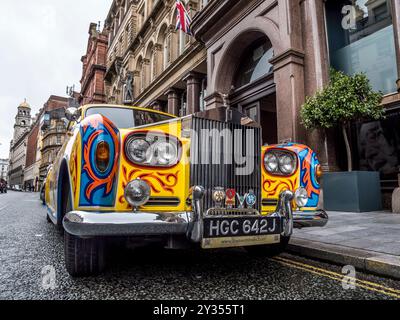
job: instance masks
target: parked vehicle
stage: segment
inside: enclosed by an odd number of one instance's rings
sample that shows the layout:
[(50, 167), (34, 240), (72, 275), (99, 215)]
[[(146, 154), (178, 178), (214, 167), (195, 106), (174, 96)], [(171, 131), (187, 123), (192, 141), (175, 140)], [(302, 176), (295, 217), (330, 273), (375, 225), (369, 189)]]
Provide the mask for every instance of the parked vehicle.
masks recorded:
[(65, 116), (70, 120), (67, 138), (47, 176), (45, 183), (45, 203), (48, 208), (48, 219), (64, 230), (66, 269), (73, 276), (96, 274), (104, 269), (105, 247), (111, 237), (122, 237), (138, 241), (157, 240), (165, 244), (166, 248), (180, 248), (184, 245), (193, 244), (205, 249), (236, 247), (245, 247), (251, 254), (276, 255), (284, 250), (292, 234), (293, 228), (324, 226), (328, 220), (326, 213), (317, 209), (320, 191), (319, 182), (321, 170), (315, 153), (306, 146), (292, 143), (262, 147), (260, 126), (233, 109), (221, 108), (181, 118), (153, 110), (134, 107), (105, 105), (87, 105), (79, 109), (69, 108)]
[(7, 182), (3, 179), (1, 179), (0, 182), (0, 193), (7, 193)]

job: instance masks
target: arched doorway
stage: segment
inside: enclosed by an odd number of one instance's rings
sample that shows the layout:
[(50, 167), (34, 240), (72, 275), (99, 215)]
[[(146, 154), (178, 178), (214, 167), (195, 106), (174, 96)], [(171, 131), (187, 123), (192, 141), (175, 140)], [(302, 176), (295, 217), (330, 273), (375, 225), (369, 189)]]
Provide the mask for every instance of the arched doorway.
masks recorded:
[(268, 37), (263, 33), (259, 31), (252, 31), (240, 35), (231, 45), (227, 50), (225, 56), (221, 61), (221, 70), (225, 76), (222, 76), (216, 79), (216, 86), (220, 88), (219, 92), (229, 92), (229, 98), (231, 106), (246, 114), (254, 120), (260, 123), (263, 129), (263, 143), (273, 144), (278, 143), (276, 88), (274, 81), (274, 72), (273, 65), (269, 62), (274, 56), (274, 49), (272, 44)]

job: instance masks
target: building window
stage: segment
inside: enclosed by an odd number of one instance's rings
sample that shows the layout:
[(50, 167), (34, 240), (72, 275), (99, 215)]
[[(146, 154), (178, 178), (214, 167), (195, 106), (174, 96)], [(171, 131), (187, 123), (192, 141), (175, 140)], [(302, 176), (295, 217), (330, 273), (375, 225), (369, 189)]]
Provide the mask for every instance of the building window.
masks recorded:
[(208, 5), (209, 0), (201, 0), (201, 8), (202, 10), (205, 6), (206, 8), (207, 3)]
[(181, 94), (180, 99), (180, 105), (179, 116), (181, 116), (182, 117), (187, 115), (187, 91), (185, 91)]
[(150, 67), (150, 74), (151, 82), (156, 78), (157, 74), (156, 69), (157, 71), (157, 65), (156, 67), (157, 59), (157, 52), (155, 48), (154, 47), (151, 54)]
[(139, 9), (138, 13), (139, 11), (139, 27), (140, 29), (143, 25), (145, 20), (145, 6), (143, 6)]
[(171, 61), (171, 50), (170, 52), (171, 37), (172, 37), (170, 33), (165, 35), (163, 47), (164, 54), (163, 69), (165, 70)]
[(391, 13), (391, 0), (385, 0), (368, 1), (364, 0), (355, 0), (353, 5), (349, 5), (349, 1), (341, 0), (330, 0), (326, 2), (326, 9), (328, 32), (328, 36), (331, 66), (348, 74), (353, 74), (363, 72), (368, 76), (374, 89), (381, 91), (385, 94), (391, 93), (396, 91), (396, 81), (398, 77), (396, 65), (396, 57), (393, 25)]
[(203, 80), (202, 78), (201, 84), (200, 101), (200, 111), (205, 111), (206, 109), (206, 105), (205, 98), (207, 95), (207, 80), (205, 77)]
[[(353, 131), (355, 138), (353, 149), (356, 154), (355, 161), (356, 169), (363, 171), (380, 171), (382, 181), (397, 181), (397, 177), (400, 169), (400, 114), (398, 109), (388, 113), (385, 119), (378, 121), (361, 122), (353, 124)], [(394, 184), (393, 188), (397, 187)]]
[(273, 67), (269, 62), (273, 57), (274, 53), (272, 45), (270, 41), (266, 38), (262, 38), (253, 43), (244, 53), (241, 60), (239, 69), (236, 75), (236, 79), (235, 84), (237, 88), (241, 87), (254, 81), (273, 71)]
[(126, 14), (128, 10), (128, 6), (129, 0), (126, 0), (125, 2), (125, 6), (124, 10), (125, 14)]
[(140, 86), (141, 92), (143, 92), (145, 88), (145, 64), (146, 63), (142, 62), (140, 68)]
[(190, 36), (185, 33), (181, 30), (179, 30), (179, 53), (181, 56), (184, 52), (190, 41)]

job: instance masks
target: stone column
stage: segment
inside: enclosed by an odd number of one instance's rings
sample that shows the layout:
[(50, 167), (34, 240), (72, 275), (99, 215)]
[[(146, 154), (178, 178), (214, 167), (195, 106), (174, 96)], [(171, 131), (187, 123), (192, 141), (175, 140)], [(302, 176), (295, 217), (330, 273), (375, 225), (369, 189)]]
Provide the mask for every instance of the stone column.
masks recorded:
[(199, 74), (194, 72), (190, 72), (184, 79), (185, 82), (186, 80), (187, 90), (187, 114), (192, 114), (196, 113), (200, 111), (200, 99), (201, 87), (201, 83), (203, 76)]
[[(329, 80), (329, 70), (330, 66), (329, 59), (329, 49), (326, 35), (325, 12), (325, 0), (302, 0), (301, 5), (302, 24), (303, 34), (303, 47), (307, 48), (304, 62), (305, 96), (311, 96), (328, 84)], [(324, 171), (334, 171), (338, 170), (336, 156), (336, 151), (332, 130), (325, 131), (321, 130), (315, 130), (312, 132), (307, 132), (306, 137), (308, 145), (317, 153)]]
[(306, 137), (305, 130), (300, 123), (300, 109), (305, 100), (304, 89), (304, 53), (290, 49), (275, 57), (270, 61), (274, 66), (274, 75), (276, 84), (278, 131), (278, 142), (289, 141), (293, 141), (301, 143), (305, 143)]
[(177, 116), (179, 113), (179, 96), (177, 92), (173, 87), (166, 92), (166, 94), (168, 97), (168, 113), (172, 114)]
[(398, 78), (397, 83), (398, 90), (400, 93), (400, 4), (398, 0), (392, 0), (392, 11), (393, 21), (395, 40), (396, 55), (397, 61)]

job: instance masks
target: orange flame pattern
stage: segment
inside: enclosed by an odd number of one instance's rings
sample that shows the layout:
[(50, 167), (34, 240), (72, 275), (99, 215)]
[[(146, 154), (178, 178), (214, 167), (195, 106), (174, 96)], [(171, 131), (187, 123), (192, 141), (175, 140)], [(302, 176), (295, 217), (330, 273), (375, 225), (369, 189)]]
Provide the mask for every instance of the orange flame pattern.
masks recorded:
[[(90, 147), (99, 135), (100, 136), (104, 131), (102, 130), (96, 130), (90, 137), (86, 145), (85, 143), (83, 154), (84, 162), (83, 170), (85, 170), (92, 181), (88, 186), (85, 192), (86, 197), (89, 199), (92, 192), (97, 188), (102, 185), (106, 185), (106, 192), (110, 193), (113, 187), (114, 180), (116, 176), (118, 168), (119, 152), (119, 140), (117, 135), (112, 134), (112, 138), (115, 146), (115, 154), (113, 167), (111, 172), (109, 176), (105, 178), (100, 178), (93, 172), (91, 159), (90, 158)], [(83, 129), (84, 133), (90, 125), (91, 126), (96, 129), (99, 127), (100, 121), (102, 121), (102, 123), (107, 129), (111, 133), (115, 131), (109, 119), (99, 116), (97, 117), (91, 117), (87, 119), (87, 123), (83, 124)]]
[[(133, 169), (128, 172), (128, 168), (124, 165), (122, 165), (122, 175), (123, 177), (122, 186), (124, 190), (129, 182), (135, 179), (140, 179), (147, 182), (151, 188), (153, 194), (159, 194), (162, 192), (167, 192), (173, 195), (174, 193), (174, 189), (177, 185), (179, 180), (178, 181), (179, 170), (174, 173), (151, 172), (149, 173), (140, 173), (144, 171), (140, 169)], [(125, 204), (129, 207), (123, 195), (119, 199), (119, 204)]]

